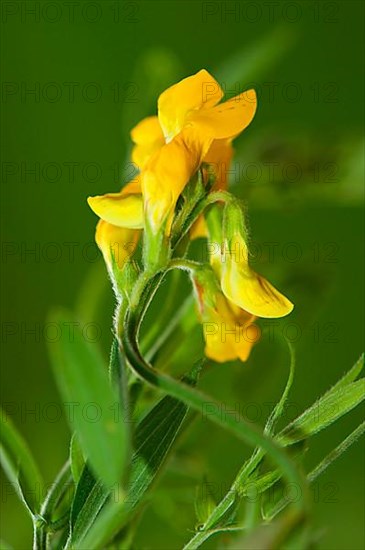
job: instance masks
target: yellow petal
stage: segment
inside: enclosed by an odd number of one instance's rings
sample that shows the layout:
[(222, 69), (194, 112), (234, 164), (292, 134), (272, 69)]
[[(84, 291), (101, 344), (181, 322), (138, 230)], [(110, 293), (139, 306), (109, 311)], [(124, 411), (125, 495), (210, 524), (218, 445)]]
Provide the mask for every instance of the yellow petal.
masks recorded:
[(255, 91), (253, 89), (244, 92), (233, 98), (210, 109), (202, 109), (198, 111), (193, 111), (188, 114), (186, 118), (186, 124), (196, 126), (201, 133), (209, 135), (216, 139), (222, 139), (233, 138), (243, 131), (251, 122), (256, 112), (257, 100)]
[[(239, 359), (242, 361), (247, 361), (254, 343), (243, 339), (242, 335), (238, 337), (237, 342), (234, 334), (226, 334), (227, 329), (225, 325), (219, 325), (224, 328), (213, 334), (207, 334), (206, 338), (205, 355), (209, 358), (217, 362), (224, 362)], [(210, 325), (207, 325), (207, 330), (210, 330)]]
[(203, 161), (211, 165), (215, 176), (214, 189), (226, 189), (228, 185), (228, 178), (227, 174), (233, 155), (233, 149), (230, 139), (224, 139), (220, 140), (214, 140), (211, 145), (208, 151), (204, 157)]
[(121, 227), (126, 227), (136, 229), (143, 228), (143, 205), (142, 196), (139, 194), (128, 194), (121, 192), (123, 193), (112, 193), (99, 196), (90, 197), (87, 199), (90, 207), (100, 218), (111, 224)]
[(205, 343), (206, 341), (205, 353), (208, 357), (218, 362), (223, 362), (233, 360), (238, 358), (242, 361), (246, 361), (254, 344), (258, 341), (259, 337), (258, 329), (252, 324), (255, 318), (252, 315), (230, 303), (223, 295), (217, 294), (216, 309), (205, 312), (204, 333)]
[(135, 250), (138, 240), (141, 231), (118, 227), (102, 220), (99, 220), (96, 228), (95, 239), (97, 244), (103, 255), (108, 268), (112, 273), (113, 258), (120, 270), (130, 258)]
[(157, 143), (151, 144), (135, 145), (132, 150), (131, 154), (132, 162), (137, 165), (140, 170), (144, 169), (149, 160), (158, 149), (163, 146), (165, 142), (163, 141), (161, 144)]
[(146, 215), (152, 228), (156, 232), (168, 217), (170, 217), (175, 207), (177, 199), (192, 176), (197, 170), (201, 162), (202, 152), (200, 145), (193, 136), (194, 132), (189, 131), (187, 136), (184, 130), (172, 141), (161, 148), (150, 160), (141, 175), (142, 187)]
[(169, 141), (180, 132), (185, 124), (185, 120), (188, 113), (199, 109), (212, 107), (218, 103), (223, 96), (223, 92), (217, 81), (205, 70), (201, 70), (196, 74), (186, 78), (164, 91), (160, 96), (158, 102), (158, 117), (166, 140)]
[(157, 116), (151, 116), (147, 117), (137, 124), (131, 131), (131, 137), (134, 143), (139, 144), (148, 143), (152, 143), (159, 140), (163, 139), (163, 135), (158, 118)]
[(205, 355), (209, 358), (217, 362), (224, 362), (239, 359), (244, 362), (247, 361), (255, 341), (250, 341), (241, 334), (238, 338), (233, 334), (226, 334), (227, 329), (226, 325), (221, 325), (223, 328), (215, 334), (208, 334), (206, 338)]
[(165, 142), (161, 127), (157, 116), (153, 116), (151, 117), (147, 117), (134, 127), (131, 132), (131, 137), (135, 145), (132, 150), (132, 161), (142, 170), (149, 159), (159, 148), (163, 146)]
[(141, 188), (141, 180), (140, 175), (139, 175), (129, 182), (122, 188), (120, 193), (124, 196), (128, 194), (140, 194), (142, 193)]
[(227, 298), (243, 309), (255, 316), (266, 318), (277, 318), (282, 317), (290, 313), (294, 307), (291, 302), (263, 277), (252, 271), (248, 266), (229, 258), (222, 266), (222, 272), (221, 283), (223, 292)]

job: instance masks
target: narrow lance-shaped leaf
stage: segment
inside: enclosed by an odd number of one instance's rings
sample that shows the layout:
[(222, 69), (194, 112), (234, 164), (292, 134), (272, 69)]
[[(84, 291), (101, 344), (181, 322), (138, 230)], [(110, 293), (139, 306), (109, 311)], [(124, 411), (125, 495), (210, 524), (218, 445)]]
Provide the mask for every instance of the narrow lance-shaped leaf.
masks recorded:
[[(345, 453), (352, 444), (354, 444), (365, 431), (365, 422), (363, 422), (333, 450), (324, 458), (320, 462), (307, 476), (308, 483), (313, 483), (330, 465)], [(269, 510), (262, 509), (262, 514), (265, 521), (270, 521), (280, 513), (289, 503), (288, 499), (283, 498), (277, 502), (269, 507)], [(263, 476), (258, 480), (257, 491), (261, 492), (265, 491), (281, 478), (281, 473), (277, 470)], [(270, 501), (275, 500), (271, 494)]]
[(72, 476), (75, 483), (76, 484), (79, 480), (84, 467), (85, 463), (81, 447), (79, 442), (75, 434), (73, 434), (70, 444), (70, 460)]
[(365, 398), (365, 387), (364, 380), (360, 379), (343, 387), (341, 386), (327, 393), (315, 403), (300, 416), (287, 426), (278, 436), (277, 440), (283, 445), (289, 445), (305, 439), (313, 435), (323, 429), (354, 408)]
[(69, 412), (68, 419), (71, 427), (76, 433), (85, 457), (89, 459), (91, 466), (106, 486), (112, 486), (121, 482), (123, 470), (128, 454), (129, 447), (128, 438), (128, 428), (120, 414), (119, 392), (111, 387), (102, 357), (96, 345), (91, 343), (85, 339), (79, 323), (74, 321), (69, 315), (60, 312), (54, 316), (53, 320), (61, 329), (61, 339), (49, 345), (53, 367), (58, 386)]
[[(354, 407), (362, 398), (361, 385), (363, 381), (358, 381), (353, 395), (346, 399), (347, 392), (343, 393), (344, 389), (356, 379), (362, 369), (363, 363), (363, 355), (348, 372), (318, 401), (297, 419), (283, 430), (277, 437), (283, 445), (290, 445), (300, 440), (294, 437), (306, 438), (324, 428)], [(239, 497), (243, 499), (248, 493), (248, 489), (253, 486), (258, 494), (263, 493), (281, 479), (283, 473), (277, 469), (267, 473), (253, 480), (251, 476), (265, 455), (255, 448), (254, 453), (241, 469), (232, 487), (238, 489)], [(222, 520), (222, 516), (235, 500), (227, 499), (228, 493), (211, 514), (204, 531), (201, 531), (194, 535), (184, 549), (185, 550), (197, 548), (216, 531), (210, 527)], [(318, 466), (307, 478), (310, 483), (315, 475), (344, 452), (363, 432), (365, 426), (361, 425), (341, 444), (321, 462)], [(276, 422), (282, 411), (292, 383), (294, 372), (294, 357), (293, 350), (290, 345), (291, 361), (289, 378), (281, 399), (274, 409), (267, 422), (265, 428), (265, 432), (272, 433)], [(291, 426), (300, 420), (304, 419), (304, 426), (308, 431), (294, 431), (289, 438)], [(273, 506), (269, 514), (271, 518), (288, 504), (286, 500)], [(320, 407), (322, 407), (322, 422), (320, 426), (311, 424), (310, 420), (314, 420), (319, 418)], [(334, 407), (337, 397), (342, 393), (344, 400), (341, 408)], [(227, 506), (222, 506), (223, 501), (227, 501)]]
[[(114, 493), (108, 504), (95, 521), (96, 516), (110, 495), (95, 480), (88, 489), (86, 484), (90, 484), (90, 477), (85, 472), (80, 480), (76, 493), (75, 499), (80, 495), (80, 491), (90, 491), (83, 508), (73, 511), (73, 529), (72, 540), (76, 548), (85, 549), (90, 547), (97, 548), (104, 544), (121, 529), (127, 520), (140, 503), (160, 470), (179, 432), (187, 411), (187, 406), (174, 398), (166, 396), (153, 408), (139, 424), (136, 429), (134, 450), (128, 488), (126, 494)], [(197, 368), (189, 381), (194, 385), (198, 372)]]
[(61, 469), (49, 489), (42, 503), (40, 515), (47, 524), (52, 523), (52, 528), (60, 522), (62, 526), (65, 524), (64, 518), (66, 514), (65, 510), (69, 510), (70, 492), (71, 490), (73, 493), (74, 485), (71, 470), (70, 461), (68, 460)]
[(1, 450), (0, 457), (2, 466), (8, 478), (31, 515), (39, 512), (40, 508), (40, 501), (44, 486), (42, 478), (34, 459), (24, 439), (16, 429), (9, 417), (1, 409)]
[(100, 511), (108, 499), (111, 495), (111, 491), (100, 482), (96, 480), (88, 466), (86, 464), (77, 487), (71, 512), (71, 540), (74, 541), (82, 540), (85, 535), (94, 523)]
[(343, 377), (339, 380), (337, 382), (325, 395), (326, 395), (338, 389), (347, 385), (357, 379), (362, 370), (364, 366), (364, 354), (362, 354), (350, 370), (345, 373)]

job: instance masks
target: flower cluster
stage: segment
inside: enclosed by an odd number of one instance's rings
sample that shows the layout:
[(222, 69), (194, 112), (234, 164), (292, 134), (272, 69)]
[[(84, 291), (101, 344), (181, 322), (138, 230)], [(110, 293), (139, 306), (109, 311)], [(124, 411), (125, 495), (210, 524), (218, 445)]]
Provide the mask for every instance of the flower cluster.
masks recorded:
[(238, 358), (245, 361), (256, 338), (237, 338), (235, 332), (237, 326), (249, 333), (256, 317), (274, 318), (286, 315), (293, 309), (293, 304), (266, 280), (251, 269), (243, 211), (237, 199), (225, 191), (227, 170), (233, 154), (232, 142), (251, 122), (255, 114), (257, 102), (254, 90), (249, 90), (221, 103), (223, 92), (216, 80), (204, 69), (165, 90), (158, 99), (158, 115), (143, 119), (131, 132), (133, 142), (132, 159), (139, 169), (139, 175), (119, 192), (88, 198), (89, 205), (100, 218), (96, 232), (96, 241), (103, 254), (110, 273), (114, 280), (123, 281), (121, 276), (143, 233), (143, 272), (152, 274), (167, 267), (170, 260), (180, 253), (182, 236), (185, 244), (182, 256), (187, 253), (187, 241), (202, 235), (211, 243), (219, 243), (220, 252), (211, 256), (208, 264), (190, 263), (190, 272), (202, 322), (216, 326), (215, 331), (204, 331), (207, 357), (220, 362)]

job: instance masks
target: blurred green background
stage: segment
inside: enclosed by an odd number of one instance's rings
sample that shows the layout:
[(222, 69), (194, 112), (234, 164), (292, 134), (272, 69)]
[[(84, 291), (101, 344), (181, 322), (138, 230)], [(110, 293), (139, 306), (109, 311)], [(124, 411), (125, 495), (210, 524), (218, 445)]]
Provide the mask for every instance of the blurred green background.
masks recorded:
[[(364, 6), (363, 1), (225, 2), (178, 1), (82, 2), (37, 2), (2, 2), (2, 197), (2, 403), (28, 441), (49, 483), (68, 455), (69, 432), (52, 376), (47, 355), (47, 341), (55, 336), (46, 320), (51, 307), (62, 305), (76, 310), (90, 337), (99, 340), (107, 358), (110, 343), (113, 302), (103, 264), (92, 243), (96, 219), (85, 203), (88, 195), (114, 191), (131, 177), (129, 129), (144, 116), (155, 113), (157, 95), (167, 86), (205, 67), (223, 84), (229, 96), (253, 86), (259, 94), (258, 113), (248, 130), (238, 139), (231, 181), (234, 193), (247, 200), (256, 267), (288, 294), (296, 306), (293, 316), (274, 327), (274, 338), (264, 337), (246, 364), (212, 365), (202, 385), (230, 407), (240, 407), (244, 415), (263, 423), (269, 404), (279, 397), (288, 369), (287, 353), (281, 344), (283, 332), (295, 341), (298, 361), (289, 417), (305, 408), (357, 360), (363, 346), (362, 180), (363, 176), (363, 78)], [(197, 419), (183, 437), (140, 524), (135, 548), (156, 549), (180, 548), (195, 524), (193, 509), (196, 487), (204, 477), (214, 485), (216, 499), (227, 489), (248, 450), (222, 431)], [(350, 532), (352, 549), (364, 548), (363, 443), (358, 443), (322, 476), (313, 491), (314, 521), (318, 527), (319, 549), (348, 549)], [(2, 477), (1, 537), (17, 549), (30, 548), (31, 526), (14, 493)], [(309, 468), (340, 441), (359, 421), (361, 411), (357, 410), (314, 440), (307, 461)], [(201, 345), (201, 334), (197, 328), (187, 335), (189, 346)], [(189, 355), (183, 352), (174, 355), (177, 364), (188, 367)], [(158, 358), (169, 369), (169, 347)], [(205, 548), (217, 547), (213, 538)]]

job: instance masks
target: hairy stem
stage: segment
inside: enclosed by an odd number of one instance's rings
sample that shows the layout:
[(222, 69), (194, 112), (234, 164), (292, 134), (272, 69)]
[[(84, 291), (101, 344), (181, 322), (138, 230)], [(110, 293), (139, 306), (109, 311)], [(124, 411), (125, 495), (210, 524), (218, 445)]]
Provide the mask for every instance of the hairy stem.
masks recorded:
[(242, 419), (238, 422), (234, 418), (221, 416), (222, 405), (214, 399), (163, 373), (159, 373), (143, 359), (138, 346), (138, 335), (140, 324), (146, 308), (156, 290), (156, 281), (159, 285), (163, 275), (146, 282), (145, 290), (139, 289), (139, 307), (127, 311), (123, 326), (119, 332), (121, 343), (131, 368), (135, 374), (147, 383), (182, 401), (193, 409), (203, 413), (209, 405), (209, 418), (217, 424), (229, 430), (249, 445), (258, 446), (268, 454), (282, 471), (288, 482), (294, 484), (299, 488), (300, 498), (293, 505), (302, 515), (308, 511), (308, 494), (305, 479), (279, 445), (269, 436), (262, 433), (255, 427)]

